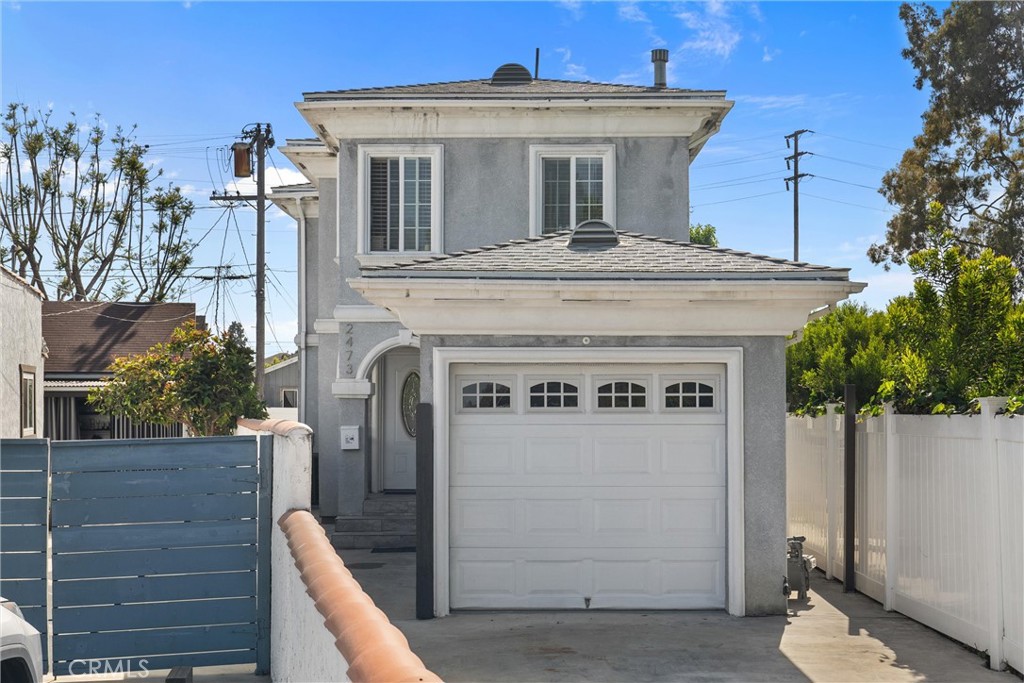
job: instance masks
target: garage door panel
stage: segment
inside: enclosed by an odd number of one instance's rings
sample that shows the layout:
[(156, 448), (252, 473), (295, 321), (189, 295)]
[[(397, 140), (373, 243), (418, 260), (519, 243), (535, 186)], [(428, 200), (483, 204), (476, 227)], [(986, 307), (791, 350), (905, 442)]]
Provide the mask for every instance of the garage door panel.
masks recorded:
[(665, 549), (657, 559), (649, 558), (644, 549), (633, 550), (589, 548), (585, 560), (572, 549), (531, 550), (461, 549), (452, 551), (452, 608), (581, 609), (591, 608), (661, 609), (721, 609), (725, 604), (724, 567), (725, 549)]
[[(622, 425), (595, 425), (580, 435), (566, 436), (567, 427), (530, 428), (531, 436), (523, 437), (524, 426), (506, 425), (502, 428), (481, 430), (465, 428), (453, 439), (450, 464), (451, 482), (454, 486), (523, 486), (624, 485), (725, 486), (724, 443), (721, 426), (698, 425), (686, 427), (686, 438), (668, 435), (646, 434), (642, 437), (622, 438)], [(678, 427), (663, 427), (656, 431), (679, 431)]]
[(585, 439), (581, 437), (533, 437), (524, 439), (525, 452), (524, 475), (550, 475), (554, 474), (571, 475), (577, 478), (585, 473), (584, 466), (584, 459)]
[(452, 465), (453, 475), (481, 475), (492, 476), (498, 474), (515, 474), (521, 471), (519, 464), (521, 448), (513, 441), (500, 435), (483, 437), (465, 438), (456, 440)]
[(626, 548), (695, 547), (722, 547), (725, 543), (725, 489), (720, 487), (576, 487), (558, 488), (504, 487), (496, 499), (495, 490), (476, 487), (452, 489), (450, 542), (453, 547), (491, 547), (528, 548), (589, 547), (597, 545)]
[(656, 475), (653, 462), (654, 440), (646, 438), (627, 438), (596, 435), (593, 437), (594, 459), (593, 473), (597, 477), (604, 475)]

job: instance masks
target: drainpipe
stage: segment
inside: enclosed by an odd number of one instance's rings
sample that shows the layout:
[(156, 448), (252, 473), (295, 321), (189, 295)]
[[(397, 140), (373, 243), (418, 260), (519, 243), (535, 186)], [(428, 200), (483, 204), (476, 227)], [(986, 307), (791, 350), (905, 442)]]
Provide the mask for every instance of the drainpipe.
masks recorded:
[(298, 215), (298, 317), (298, 327), (299, 381), (298, 422), (306, 424), (306, 285), (306, 258), (305, 254), (306, 218), (302, 205), (302, 197), (297, 197), (295, 201)]

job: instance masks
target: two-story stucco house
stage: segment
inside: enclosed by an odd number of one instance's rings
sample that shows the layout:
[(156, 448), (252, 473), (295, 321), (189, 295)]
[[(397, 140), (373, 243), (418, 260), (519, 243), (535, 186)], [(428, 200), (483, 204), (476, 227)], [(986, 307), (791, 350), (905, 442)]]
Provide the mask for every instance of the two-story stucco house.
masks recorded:
[(811, 314), (863, 288), (838, 269), (688, 244), (689, 166), (732, 107), (724, 92), (669, 89), (663, 80), (667, 51), (655, 50), (652, 87), (537, 79), (519, 65), (506, 65), (481, 80), (308, 93), (297, 106), (317, 138), (289, 141), (283, 151), (310, 182), (274, 190), (274, 202), (299, 221), (300, 417), (315, 429), (321, 513), (348, 530), (338, 541), (386, 531), (387, 519), (372, 519), (369, 503), (388, 505), (381, 492), (415, 493), (419, 616), (443, 615), (456, 608), (724, 608), (735, 614), (783, 613), (785, 514), (784, 344)]

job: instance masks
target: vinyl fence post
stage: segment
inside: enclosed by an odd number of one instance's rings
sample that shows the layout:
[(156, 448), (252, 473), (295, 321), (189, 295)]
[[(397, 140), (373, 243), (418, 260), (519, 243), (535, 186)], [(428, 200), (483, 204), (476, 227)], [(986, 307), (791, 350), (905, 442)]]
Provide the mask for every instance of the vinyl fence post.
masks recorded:
[(852, 384), (845, 384), (844, 389), (844, 556), (844, 592), (856, 591), (855, 541), (856, 525), (856, 423), (857, 405), (856, 386)]
[(892, 612), (895, 608), (895, 595), (898, 576), (899, 512), (898, 494), (899, 490), (899, 462), (898, 437), (895, 425), (895, 410), (892, 401), (884, 404), (885, 448), (885, 497), (886, 503), (885, 542), (885, 588), (883, 605), (885, 610)]
[(837, 561), (838, 529), (838, 502), (839, 496), (837, 470), (837, 449), (836, 412), (838, 404), (830, 403), (826, 405), (824, 421), (826, 433), (826, 448), (824, 456), (826, 499), (826, 547), (825, 570), (826, 578), (832, 580), (834, 566)]
[(985, 536), (985, 555), (989, 558), (987, 575), (989, 604), (988, 609), (989, 617), (986, 629), (988, 636), (989, 669), (1002, 670), (1004, 665), (1003, 648), (1004, 606), (1001, 547), (1002, 541), (999, 498), (1000, 484), (998, 447), (994, 430), (995, 411), (1006, 403), (1006, 397), (986, 397), (979, 399), (982, 428), (982, 454), (987, 472), (988, 495), (986, 496), (988, 524), (988, 532)]

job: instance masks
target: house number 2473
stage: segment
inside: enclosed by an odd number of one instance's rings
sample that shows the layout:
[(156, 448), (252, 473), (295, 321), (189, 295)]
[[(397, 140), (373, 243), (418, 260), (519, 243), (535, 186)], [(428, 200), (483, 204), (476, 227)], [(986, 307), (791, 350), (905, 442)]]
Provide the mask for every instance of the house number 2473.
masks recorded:
[(354, 340), (353, 335), (353, 329), (354, 327), (352, 323), (345, 323), (342, 336), (341, 356), (344, 367), (345, 376), (351, 377), (354, 373), (354, 369), (352, 364)]

